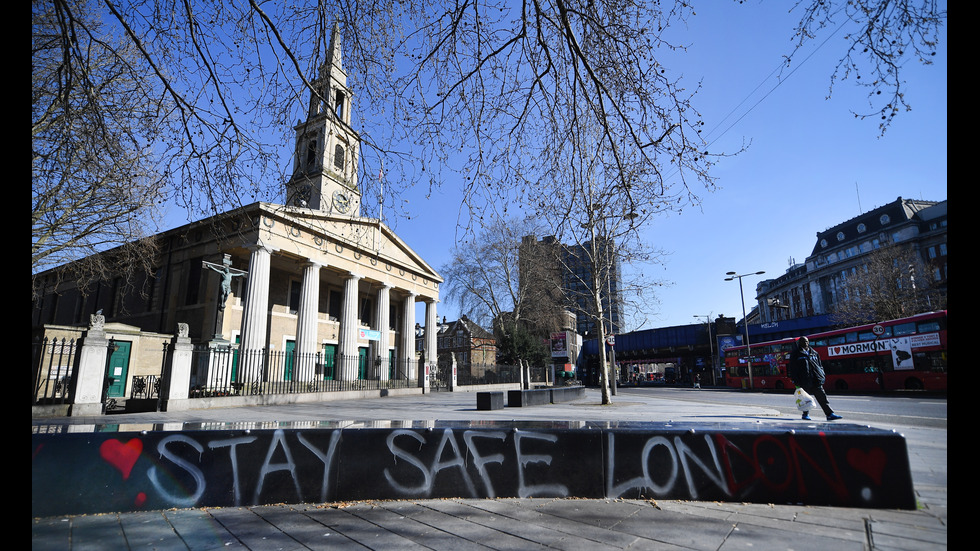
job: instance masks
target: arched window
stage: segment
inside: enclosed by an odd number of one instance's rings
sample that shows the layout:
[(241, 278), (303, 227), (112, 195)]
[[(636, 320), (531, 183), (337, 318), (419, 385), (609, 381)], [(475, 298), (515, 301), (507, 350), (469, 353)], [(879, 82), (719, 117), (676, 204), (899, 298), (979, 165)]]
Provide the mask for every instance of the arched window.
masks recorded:
[(345, 96), (344, 92), (338, 90), (336, 93), (334, 105), (334, 112), (336, 117), (341, 120), (344, 120)]
[(343, 145), (339, 144), (335, 145), (334, 158), (334, 165), (337, 170), (343, 170), (345, 161), (345, 150)]
[(307, 145), (305, 167), (307, 171), (314, 171), (317, 167), (317, 157), (318, 145), (317, 140), (314, 138), (308, 141)]

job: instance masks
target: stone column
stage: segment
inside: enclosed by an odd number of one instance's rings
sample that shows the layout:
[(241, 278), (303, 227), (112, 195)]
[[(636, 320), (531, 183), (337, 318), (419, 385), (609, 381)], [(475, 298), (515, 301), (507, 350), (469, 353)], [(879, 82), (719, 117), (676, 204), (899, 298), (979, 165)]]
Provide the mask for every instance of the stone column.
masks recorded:
[(320, 289), (320, 270), (323, 266), (316, 262), (308, 262), (303, 268), (303, 285), (299, 293), (299, 309), (296, 316), (296, 349), (293, 354), (293, 381), (312, 381), (316, 370), (317, 336), (317, 329), (319, 325)]
[(391, 285), (383, 282), (377, 294), (375, 319), (376, 325), (376, 329), (380, 334), (380, 340), (375, 344), (373, 358), (381, 359), (377, 366), (377, 378), (382, 381), (389, 380), (390, 376), (389, 345), (390, 332), (389, 328), (390, 322), (390, 295)]
[(252, 252), (250, 256), (248, 276), (242, 320), (238, 380), (243, 381), (261, 381), (267, 342), (268, 308), (271, 261), (271, 250), (264, 245), (258, 244), (252, 247)]
[(105, 412), (102, 409), (103, 392), (107, 386), (106, 373), (109, 340), (106, 336), (104, 330), (105, 317), (100, 314), (91, 316), (90, 326), (82, 341), (78, 358), (73, 375), (71, 399), (72, 404), (69, 409), (69, 416), (84, 416), (99, 415)]
[(193, 356), (193, 346), (188, 335), (189, 331), (187, 323), (179, 323), (177, 333), (172, 340), (162, 380), (161, 391), (162, 411), (170, 412), (188, 410), (188, 394)]
[(344, 292), (339, 331), (338, 362), (338, 379), (348, 381), (356, 380), (358, 376), (358, 348), (357, 344), (358, 330), (358, 289), (361, 276), (351, 273), (345, 281)]
[(425, 357), (425, 365), (424, 370), (420, 374), (421, 380), (420, 382), (424, 393), (430, 386), (430, 375), (438, 364), (437, 338), (438, 334), (438, 326), (436, 308), (437, 300), (429, 298), (426, 302), (426, 318), (424, 347)]
[(319, 290), (320, 286), (320, 270), (322, 266), (315, 262), (309, 262), (304, 267), (302, 284), (297, 319), (296, 342), (293, 361), (294, 369), (293, 379), (297, 381), (310, 381), (314, 379), (315, 371), (315, 355), (317, 351)]
[(403, 300), (403, 311), (401, 328), (400, 329), (399, 355), (398, 359), (400, 372), (397, 376), (410, 380), (415, 380), (417, 363), (415, 357), (415, 302), (417, 294), (409, 293)]

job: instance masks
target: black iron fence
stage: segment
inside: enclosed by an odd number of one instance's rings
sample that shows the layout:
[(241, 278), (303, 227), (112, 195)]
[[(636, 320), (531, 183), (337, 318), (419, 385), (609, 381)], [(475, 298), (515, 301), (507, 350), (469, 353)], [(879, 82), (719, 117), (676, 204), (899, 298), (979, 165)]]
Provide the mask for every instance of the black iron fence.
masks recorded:
[(32, 405), (55, 405), (68, 403), (72, 372), (73, 374), (77, 353), (77, 342), (73, 339), (45, 339), (36, 338), (32, 343), (32, 384), (33, 390)]
[(161, 377), (158, 375), (146, 375), (142, 376), (133, 376), (130, 399), (160, 399), (160, 393)]
[(208, 397), (281, 394), (357, 390), (374, 390), (417, 387), (417, 376), (410, 376), (417, 368), (414, 361), (405, 362), (369, 361), (363, 356), (326, 355), (321, 353), (303, 354), (290, 351), (246, 350), (200, 347), (194, 350), (190, 388), (190, 397)]
[[(418, 373), (425, 368), (418, 360), (394, 361), (376, 359), (372, 361), (362, 355), (344, 356), (337, 354), (300, 354), (292, 351), (242, 350), (229, 347), (217, 348), (201, 345), (193, 351), (189, 394), (191, 398), (210, 397), (410, 388), (419, 387)], [(50, 405), (69, 404), (72, 378), (75, 369), (80, 342), (72, 339), (45, 339), (34, 339), (32, 348), (33, 386), (32, 405)], [(522, 382), (518, 366), (465, 364), (457, 367), (457, 385), (501, 384)], [(131, 376), (129, 400), (160, 400), (165, 351), (159, 374), (143, 374)], [(453, 370), (448, 366), (441, 366), (430, 372), (430, 386), (435, 389), (449, 389)], [(547, 381), (546, 368), (531, 367), (531, 383)]]
[[(470, 385), (516, 383), (522, 382), (519, 366), (495, 364), (464, 364), (457, 364), (457, 385)], [(546, 383), (549, 368), (531, 366), (530, 371), (530, 383)], [(451, 376), (451, 365), (445, 365), (441, 363), (436, 377), (440, 384), (448, 384)]]

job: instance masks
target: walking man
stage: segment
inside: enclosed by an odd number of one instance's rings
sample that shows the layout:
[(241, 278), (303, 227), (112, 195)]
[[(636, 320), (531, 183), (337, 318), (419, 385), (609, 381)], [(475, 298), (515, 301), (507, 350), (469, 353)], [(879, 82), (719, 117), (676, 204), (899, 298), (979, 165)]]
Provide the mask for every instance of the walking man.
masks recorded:
[[(823, 387), (825, 380), (825, 373), (817, 353), (809, 347), (808, 337), (802, 336), (797, 341), (797, 347), (791, 356), (790, 362), (788, 367), (790, 376), (796, 386), (802, 388), (808, 393), (815, 397), (826, 415), (828, 422), (843, 418), (833, 411), (829, 404), (828, 399)], [(805, 411), (802, 416), (802, 420), (810, 420), (809, 411)]]

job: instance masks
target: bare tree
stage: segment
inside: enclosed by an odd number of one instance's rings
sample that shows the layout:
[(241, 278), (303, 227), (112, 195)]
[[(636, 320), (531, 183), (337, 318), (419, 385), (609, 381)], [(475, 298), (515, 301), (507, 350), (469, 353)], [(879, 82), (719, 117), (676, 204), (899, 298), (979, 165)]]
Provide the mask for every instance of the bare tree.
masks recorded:
[(868, 88), (868, 109), (853, 112), (858, 119), (872, 118), (879, 121), (880, 131), (884, 133), (899, 113), (912, 109), (905, 97), (906, 84), (903, 79), (902, 67), (910, 61), (930, 65), (937, 52), (940, 31), (947, 18), (945, 3), (938, 0), (799, 0), (793, 8), (801, 10), (801, 19), (795, 30), (795, 48), (786, 59), (787, 68), (804, 45), (814, 40), (827, 40), (842, 30), (845, 48), (831, 77), (830, 94), (837, 82), (852, 78), (856, 85)]
[[(428, 3), (352, 0), (293, 3), (148, 0), (34, 0), (31, 15), (49, 17), (48, 48), (60, 54), (58, 70), (33, 85), (44, 93), (70, 91), (98, 72), (107, 54), (118, 53), (122, 75), (140, 88), (129, 99), (143, 106), (92, 102), (91, 119), (112, 121), (114, 112), (137, 113), (144, 149), (128, 148), (129, 155), (152, 153), (151, 170), (137, 171), (136, 178), (160, 176), (169, 202), (194, 214), (213, 214), (258, 199), (281, 198), (290, 163), (281, 158), (311, 87), (310, 82), (326, 50), (333, 22), (341, 24), (345, 62), (361, 119), (355, 122), (364, 144), (360, 171), (372, 175), (385, 166), (385, 213), (400, 212), (399, 193), (417, 184), (435, 189), (445, 182), (461, 182), (465, 203), (475, 215), (512, 212), (515, 207), (541, 213), (560, 164), (592, 153), (581, 146), (602, 149), (602, 187), (618, 187), (624, 207), (634, 207), (639, 184), (695, 204), (697, 194), (712, 184), (710, 169), (713, 156), (699, 137), (703, 122), (691, 103), (696, 90), (679, 81), (657, 56), (677, 48), (670, 32), (693, 11), (689, 1), (639, 2), (632, 0), (478, 0)], [(936, 27), (946, 14), (926, 0), (922, 10), (887, 9), (913, 2), (811, 0), (799, 28), (800, 42), (816, 38), (839, 9), (868, 24), (873, 64), (891, 52), (880, 37), (928, 50), (931, 40), (922, 30)], [(590, 128), (591, 141), (566, 140), (570, 124)], [(379, 197), (376, 178), (359, 178), (364, 198)], [(102, 150), (126, 139), (130, 127), (109, 128), (123, 137), (106, 134)], [(901, 80), (886, 78), (880, 86), (892, 86), (899, 102)]]
[(484, 327), (493, 327), (502, 356), (513, 356), (526, 360), (517, 350), (517, 346), (504, 350), (506, 343), (522, 343), (535, 338), (540, 339), (560, 327), (565, 300), (561, 292), (556, 270), (548, 270), (549, 266), (556, 268), (553, 258), (550, 264), (539, 257), (545, 253), (538, 248), (525, 246), (525, 238), (540, 232), (540, 224), (527, 220), (511, 219), (493, 220), (471, 238), (460, 241), (453, 248), (451, 260), (440, 269), (446, 281), (442, 288), (447, 300), (456, 302), (463, 313)]
[(916, 249), (900, 244), (894, 244), (873, 251), (865, 256), (862, 263), (844, 271), (847, 276), (838, 276), (834, 282), (836, 292), (833, 319), (844, 326), (905, 317), (926, 311), (946, 308), (946, 295), (942, 289), (930, 287), (929, 271)]
[[(116, 42), (93, 18), (84, 5), (75, 6), (74, 16), (87, 22), (80, 27), (45, 3), (34, 2), (32, 14), (32, 272), (78, 259), (65, 274), (83, 282), (113, 273), (147, 270), (156, 248), (154, 241), (146, 237), (154, 227), (162, 183), (156, 168), (151, 145), (159, 136), (154, 125), (155, 112), (164, 106), (153, 101), (154, 87), (140, 73), (140, 59), (129, 44)], [(69, 43), (61, 39), (66, 33), (73, 38)], [(113, 254), (96, 254), (115, 247)]]
[(700, 123), (688, 106), (689, 96), (652, 57), (659, 48), (674, 48), (662, 37), (671, 24), (691, 12), (684, 2), (668, 7), (624, 0), (528, 2), (397, 3), (341, 1), (282, 6), (257, 2), (171, 2), (164, 0), (90, 0), (91, 10), (102, 18), (89, 20), (78, 5), (61, 0), (37, 1), (32, 6), (62, 22), (52, 39), (64, 54), (64, 78), (87, 72), (92, 61), (79, 40), (101, 25), (115, 38), (110, 47), (132, 49), (138, 56), (129, 69), (154, 83), (150, 93), (136, 97), (152, 100), (156, 160), (175, 204), (204, 213), (219, 212), (246, 199), (280, 194), (286, 164), (279, 157), (309, 86), (327, 44), (329, 28), (338, 20), (344, 36), (345, 61), (363, 120), (357, 122), (366, 146), (362, 169), (373, 174), (384, 161), (391, 198), (410, 184), (441, 185), (448, 175), (462, 175), (467, 203), (481, 208), (491, 199), (521, 200), (536, 195), (536, 183), (548, 174), (546, 156), (559, 128), (552, 116), (573, 106), (578, 117), (599, 127), (618, 164), (637, 157), (652, 166), (690, 167), (703, 174), (704, 152), (695, 139)]
[(616, 152), (600, 139), (601, 129), (580, 124), (572, 112), (567, 113), (563, 162), (556, 162), (553, 168), (551, 185), (540, 201), (541, 209), (562, 213), (547, 219), (552, 223), (552, 231), (562, 245), (562, 264), (563, 286), (569, 305), (577, 315), (591, 320), (592, 336), (600, 343), (600, 378), (603, 404), (610, 403), (609, 382), (610, 376), (604, 343), (609, 332), (623, 329), (630, 314), (649, 313), (655, 303), (655, 290), (662, 283), (649, 275), (649, 270), (661, 263), (663, 252), (642, 239), (639, 230), (655, 217), (697, 203), (699, 197), (682, 180), (671, 185), (660, 179), (658, 172), (640, 159), (625, 165), (615, 161)]

